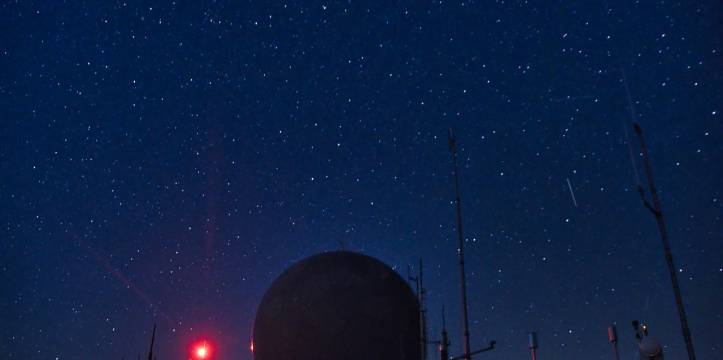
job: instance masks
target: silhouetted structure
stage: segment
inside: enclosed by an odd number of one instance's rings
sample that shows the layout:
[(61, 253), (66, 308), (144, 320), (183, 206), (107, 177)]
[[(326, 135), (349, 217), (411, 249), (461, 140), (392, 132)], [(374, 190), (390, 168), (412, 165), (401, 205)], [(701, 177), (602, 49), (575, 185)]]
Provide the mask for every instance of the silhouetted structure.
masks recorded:
[(449, 360), (449, 353), (448, 349), (450, 345), (447, 332), (446, 327), (445, 311), (443, 306), (442, 311), (442, 334), (441, 339), (439, 344), (440, 358), (442, 360)]
[(450, 128), (449, 133), (449, 148), (452, 156), (453, 168), (453, 173), (455, 189), (455, 197), (457, 228), (459, 267), (460, 265), (461, 288), (463, 319), (463, 330), (464, 342), (463, 355), (465, 360), (471, 360), (470, 352), (471, 353), (470, 347), (467, 298), (466, 279), (464, 256), (464, 241), (462, 228), (461, 211), (461, 202), (459, 186), (458, 173), (456, 146), (456, 140), (453, 132)]
[(652, 166), (649, 159), (648, 152), (644, 139), (640, 125), (636, 123), (634, 125), (635, 131), (640, 142), (643, 157), (644, 167), (648, 181), (649, 190), (652, 200), (652, 205), (648, 202), (642, 186), (638, 184), (638, 190), (644, 205), (655, 217), (661, 237), (665, 257), (671, 281), (683, 335), (688, 355), (689, 360), (695, 360), (695, 354), (693, 346), (691, 333), (688, 324), (687, 318), (684, 307), (671, 250), (663, 215), (661, 205), (653, 179)]
[(660, 343), (656, 338), (648, 335), (648, 328), (646, 324), (643, 324), (636, 320), (632, 321), (632, 325), (636, 333), (636, 340), (638, 344), (639, 360), (663, 360), (664, 358), (662, 345)]
[(153, 350), (155, 339), (156, 328), (156, 324), (154, 324), (152, 332), (152, 335), (149, 350), (147, 358), (147, 360), (156, 360), (156, 359), (153, 354)]
[(531, 358), (532, 360), (536, 360), (536, 351), (538, 347), (537, 334), (536, 332), (531, 332), (529, 333), (528, 334), (528, 344), (531, 354)]
[(418, 269), (417, 276), (411, 276), (411, 269), (408, 265), (408, 279), (414, 283), (419, 306), (420, 337), (420, 360), (426, 360), (428, 356), (428, 344), (431, 343), (428, 339), (427, 333), (426, 316), (426, 290), (424, 286), (423, 269), (423, 262), (421, 257), (418, 262)]
[(610, 343), (611, 343), (613, 351), (615, 358), (615, 360), (619, 360), (619, 355), (617, 343), (618, 341), (616, 327), (612, 324), (608, 329), (608, 338)]
[(455, 188), (456, 222), (457, 226), (458, 252), (460, 272), (462, 305), (463, 317), (463, 332), (464, 340), (463, 355), (451, 359), (458, 359), (471, 360), (472, 356), (484, 352), (494, 349), (496, 341), (491, 341), (489, 347), (471, 352), (470, 340), (467, 299), (467, 290), (465, 266), (464, 255), (464, 240), (462, 228), (461, 201), (459, 186), (457, 157), (456, 146), (456, 140), (452, 129), (449, 129), (449, 149), (452, 157), (453, 169), (453, 175)]
[(368, 360), (420, 360), (420, 330), (418, 301), (409, 285), (393, 270), (378, 260), (358, 253), (340, 251), (316, 255), (294, 264), (276, 279), (263, 297), (256, 314), (253, 332), (253, 355), (256, 360), (302, 359), (327, 360)]

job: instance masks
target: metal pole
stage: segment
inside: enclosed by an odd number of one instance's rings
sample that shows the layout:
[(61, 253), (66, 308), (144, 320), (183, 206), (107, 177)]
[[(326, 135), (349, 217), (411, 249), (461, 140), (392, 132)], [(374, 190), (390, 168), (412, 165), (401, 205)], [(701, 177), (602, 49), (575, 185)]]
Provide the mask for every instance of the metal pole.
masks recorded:
[(615, 360), (619, 360), (619, 356), (617, 344), (618, 341), (616, 328), (613, 324), (612, 326), (608, 327), (608, 332), (609, 342), (611, 343), (613, 351), (615, 358)]
[(153, 360), (153, 350), (155, 338), (156, 328), (156, 324), (154, 324), (150, 345), (148, 356), (147, 360)]
[(442, 338), (440, 342), (440, 356), (441, 360), (449, 360), (448, 348), (450, 344), (446, 327), (445, 310), (442, 306)]
[(419, 290), (420, 322), (420, 329), (421, 351), (422, 351), (421, 356), (423, 360), (426, 360), (428, 357), (428, 346), (427, 348), (428, 341), (427, 337), (426, 314), (426, 291), (424, 287), (423, 278), (423, 263), (421, 258), (419, 258), (419, 271), (418, 275), (419, 281)]
[(449, 131), (449, 145), (453, 163), (453, 172), (455, 188), (455, 195), (457, 226), (458, 250), (460, 271), (463, 319), (464, 351), (463, 356), (464, 360), (471, 360), (470, 347), (467, 298), (466, 279), (464, 260), (464, 242), (462, 229), (461, 212), (461, 204), (459, 186), (456, 147), (456, 143), (454, 135), (451, 129)]
[(692, 336), (688, 324), (674, 263), (663, 216), (661, 204), (658, 195), (653, 179), (652, 168), (649, 158), (647, 148), (643, 137), (642, 130), (639, 124), (634, 124), (635, 131), (640, 142), (643, 158), (645, 171), (648, 179), (648, 185), (652, 200), (652, 206), (646, 199), (642, 186), (639, 186), (639, 192), (646, 208), (654, 214), (661, 236), (665, 256), (672, 285), (681, 326), (689, 360), (694, 360), (696, 359), (692, 341)]
[(532, 360), (536, 360), (536, 349), (538, 348), (537, 333), (535, 332), (532, 332), (528, 333), (528, 345), (530, 349), (531, 352), (531, 356)]

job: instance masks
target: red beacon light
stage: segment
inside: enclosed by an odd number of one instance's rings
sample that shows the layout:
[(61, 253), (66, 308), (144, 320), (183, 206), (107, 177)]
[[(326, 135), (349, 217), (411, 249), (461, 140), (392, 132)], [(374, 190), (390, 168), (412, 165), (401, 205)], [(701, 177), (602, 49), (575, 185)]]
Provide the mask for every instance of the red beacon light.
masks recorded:
[(202, 360), (210, 359), (211, 353), (211, 348), (206, 341), (202, 341), (204, 342), (198, 344), (193, 348), (192, 352), (195, 359)]

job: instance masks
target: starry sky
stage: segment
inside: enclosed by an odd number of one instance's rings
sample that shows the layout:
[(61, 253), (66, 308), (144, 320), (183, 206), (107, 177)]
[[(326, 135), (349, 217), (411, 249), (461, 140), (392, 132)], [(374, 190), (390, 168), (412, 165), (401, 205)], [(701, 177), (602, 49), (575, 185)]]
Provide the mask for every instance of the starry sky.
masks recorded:
[(623, 76), (649, 147), (698, 358), (715, 359), (723, 350), (723, 240), (721, 179), (723, 175), (723, 4), (719, 1), (340, 1), (336, 2), (180, 1), (67, 1), (3, 1), (0, 5), (0, 214), (0, 352), (5, 359), (119, 359), (147, 351), (151, 328), (158, 323), (157, 352), (159, 359), (186, 359), (190, 344), (202, 338), (213, 343), (216, 359), (251, 359), (248, 349), (255, 309), (268, 286), (288, 265), (318, 252), (345, 249), (376, 256), (406, 277), (408, 265), (424, 258), (431, 335), (438, 338), (442, 306), (446, 306), (453, 353), (461, 352), (461, 312), (448, 127), (457, 131), (473, 349), (497, 339), (498, 348), (479, 359), (519, 359), (527, 357), (527, 331), (539, 332), (539, 359), (612, 358), (605, 328), (617, 322), (622, 358), (635, 358), (632, 319), (643, 319), (666, 347), (666, 359), (685, 359), (685, 350), (656, 223), (638, 197), (632, 159), (643, 177)]

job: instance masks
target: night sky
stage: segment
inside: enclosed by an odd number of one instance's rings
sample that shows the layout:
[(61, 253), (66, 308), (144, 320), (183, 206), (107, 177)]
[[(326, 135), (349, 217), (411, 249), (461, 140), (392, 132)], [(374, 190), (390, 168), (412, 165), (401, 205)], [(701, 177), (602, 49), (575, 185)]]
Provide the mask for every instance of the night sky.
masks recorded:
[(473, 349), (497, 339), (499, 348), (479, 359), (527, 359), (527, 331), (539, 331), (539, 359), (611, 359), (605, 328), (617, 322), (623, 359), (636, 357), (631, 320), (642, 319), (666, 347), (666, 359), (685, 359), (685, 349), (656, 223), (639, 199), (628, 140), (642, 181), (643, 175), (621, 68), (625, 73), (636, 115), (647, 137), (698, 359), (720, 358), (723, 347), (723, 193), (723, 4), (719, 1), (476, 1), (277, 2), (233, 1), (140, 2), (132, 1), (3, 1), (0, 5), (0, 210), (0, 357), (7, 359), (118, 359), (146, 352), (153, 324), (158, 323), (157, 352), (159, 359), (184, 359), (192, 342), (205, 338), (214, 345), (216, 359), (250, 359), (249, 346), (255, 309), (272, 280), (295, 261), (319, 252), (347, 249), (377, 257), (406, 277), (408, 265), (424, 258), (431, 335), (439, 337), (442, 305), (446, 306), (453, 353), (460, 354), (462, 337), (453, 186), (446, 131), (455, 128), (459, 150)]

